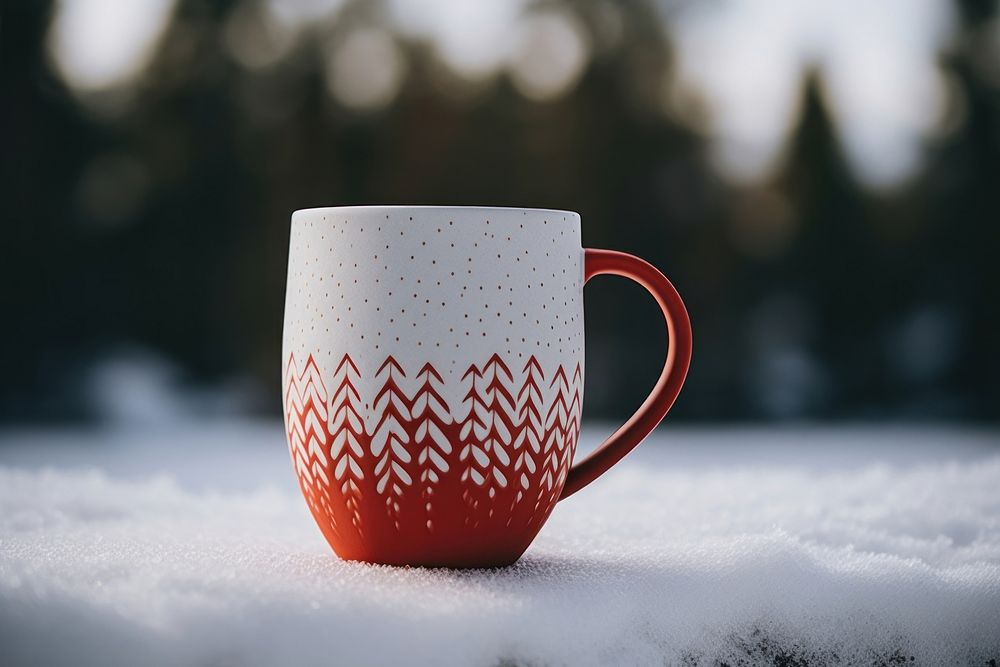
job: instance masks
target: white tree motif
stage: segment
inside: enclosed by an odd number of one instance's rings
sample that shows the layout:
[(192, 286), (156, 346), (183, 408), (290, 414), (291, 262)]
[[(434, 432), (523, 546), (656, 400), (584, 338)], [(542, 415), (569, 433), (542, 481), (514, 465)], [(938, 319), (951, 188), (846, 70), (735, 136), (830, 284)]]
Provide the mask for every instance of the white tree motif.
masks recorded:
[(327, 519), (332, 530), (336, 531), (336, 520), (333, 512), (329, 488), (330, 480), (328, 474), (329, 459), (328, 446), (326, 388), (314, 357), (310, 354), (300, 374), (296, 372), (294, 357), (290, 357), (286, 372), (288, 387), (286, 391), (286, 424), (289, 430), (289, 442), (296, 472), (310, 507)]
[(564, 447), (560, 457), (558, 483), (560, 487), (566, 480), (580, 432), (580, 420), (582, 409), (581, 393), (582, 389), (582, 374), (581, 367), (578, 361), (571, 380), (572, 392), (568, 408), (568, 421), (566, 425)]
[(362, 404), (360, 395), (356, 387), (360, 379), (360, 372), (349, 355), (345, 354), (338, 365), (334, 375), (334, 392), (330, 402), (328, 427), (331, 438), (330, 456), (333, 463), (333, 474), (341, 488), (345, 503), (352, 515), (352, 523), (360, 533), (361, 527), (360, 501), (361, 493), (359, 482), (365, 477), (361, 464), (365, 451), (364, 421), (358, 407)]
[(512, 507), (521, 501), (529, 488), (531, 477), (535, 474), (544, 436), (544, 426), (541, 414), (543, 402), (541, 384), (544, 380), (544, 374), (535, 356), (531, 354), (523, 369), (526, 378), (517, 395), (517, 411), (519, 422), (517, 433), (512, 446), (514, 459), (513, 469), (519, 488)]
[(433, 521), (431, 515), (434, 487), (440, 480), (439, 473), (448, 473), (449, 465), (446, 458), (452, 451), (452, 446), (445, 432), (452, 422), (450, 412), (443, 395), (443, 379), (430, 363), (425, 363), (417, 375), (419, 386), (414, 397), (411, 413), (416, 426), (415, 440), (418, 450), (417, 462), (420, 469), (419, 479), (422, 487), (422, 496), (428, 516), (426, 523), (428, 530), (433, 530)]
[(412, 485), (412, 480), (404, 465), (411, 461), (411, 455), (407, 449), (410, 439), (406, 426), (411, 421), (411, 405), (396, 378), (406, 378), (405, 372), (390, 354), (376, 373), (376, 378), (385, 375), (385, 380), (374, 401), (374, 412), (381, 415), (372, 435), (370, 450), (377, 462), (374, 470), (377, 494), (386, 494), (386, 509), (398, 529), (400, 525), (398, 519), (403, 487)]
[(306, 500), (311, 505), (315, 502), (311, 495), (312, 483), (312, 476), (309, 469), (305, 435), (302, 422), (303, 414), (303, 402), (298, 383), (299, 373), (294, 355), (290, 355), (286, 368), (284, 406), (285, 404), (285, 422), (288, 435), (289, 450), (293, 463), (293, 469), (306, 491)]
[(569, 385), (563, 366), (559, 365), (549, 386), (556, 391), (547, 413), (545, 423), (545, 438), (543, 443), (541, 468), (543, 472), (538, 496), (535, 507), (536, 511), (547, 501), (551, 503), (559, 474), (559, 468), (566, 442), (566, 428), (568, 421), (568, 409), (567, 396)]

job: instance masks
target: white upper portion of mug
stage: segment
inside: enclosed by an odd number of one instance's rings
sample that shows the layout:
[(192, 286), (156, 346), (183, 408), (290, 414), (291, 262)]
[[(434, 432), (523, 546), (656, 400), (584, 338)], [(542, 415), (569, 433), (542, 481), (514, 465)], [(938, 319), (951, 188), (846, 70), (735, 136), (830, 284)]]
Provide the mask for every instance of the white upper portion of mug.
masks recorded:
[[(298, 210), (292, 219), (283, 345), (283, 366), (293, 356), (300, 363), (312, 355), (325, 374), (333, 371), (346, 353), (359, 368), (362, 378), (374, 378), (390, 355), (411, 378), (428, 362), (444, 376), (445, 385), (457, 393), (447, 399), (461, 404), (462, 377), (472, 365), (483, 366), (496, 353), (514, 373), (520, 373), (533, 356), (549, 378), (561, 366), (567, 374), (583, 363), (583, 253), (580, 240), (580, 215), (569, 211), (490, 207), (430, 206), (349, 206)], [(362, 388), (362, 395), (374, 396), (375, 385)]]

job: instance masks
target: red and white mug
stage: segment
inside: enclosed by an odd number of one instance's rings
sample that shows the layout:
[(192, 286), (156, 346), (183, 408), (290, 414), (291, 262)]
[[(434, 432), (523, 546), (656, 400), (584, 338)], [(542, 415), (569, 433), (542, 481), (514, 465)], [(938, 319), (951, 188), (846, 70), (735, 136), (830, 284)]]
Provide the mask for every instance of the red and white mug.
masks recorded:
[[(580, 215), (568, 211), (486, 207), (362, 206), (306, 209), (293, 213), (283, 339), (284, 416), (294, 469), (312, 515), (335, 552), (344, 559), (399, 565), (489, 567), (514, 563), (526, 549), (559, 501), (587, 485), (639, 444), (668, 412), (682, 387), (690, 362), (692, 341), (688, 316), (680, 296), (660, 271), (639, 258), (619, 252), (580, 248)], [(583, 285), (600, 273), (630, 277), (651, 292), (662, 309), (669, 335), (668, 354), (656, 387), (632, 418), (585, 460), (572, 464), (581, 422), (584, 369)]]

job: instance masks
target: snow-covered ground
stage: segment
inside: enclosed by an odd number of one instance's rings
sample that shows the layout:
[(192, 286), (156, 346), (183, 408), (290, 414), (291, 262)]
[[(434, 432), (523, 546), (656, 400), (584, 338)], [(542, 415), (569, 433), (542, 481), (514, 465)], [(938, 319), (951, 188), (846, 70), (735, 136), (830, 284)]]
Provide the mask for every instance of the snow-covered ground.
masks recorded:
[[(0, 665), (245, 665), (752, 664), (803, 665), (988, 664), (1000, 656), (1000, 433), (928, 428), (750, 430), (681, 429), (668, 424), (611, 473), (560, 506), (520, 564), (506, 570), (461, 572), (396, 569), (339, 562), (309, 518), (292, 476), (279, 424), (232, 423), (103, 432), (11, 432), (0, 434)], [(589, 445), (609, 429), (591, 426)]]

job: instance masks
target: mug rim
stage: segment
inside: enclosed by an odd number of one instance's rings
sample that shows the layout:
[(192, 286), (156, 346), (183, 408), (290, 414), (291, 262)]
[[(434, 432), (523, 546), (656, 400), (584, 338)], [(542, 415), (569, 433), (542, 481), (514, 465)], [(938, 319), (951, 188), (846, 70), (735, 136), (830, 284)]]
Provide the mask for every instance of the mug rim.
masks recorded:
[(311, 207), (294, 210), (292, 214), (293, 221), (299, 214), (348, 211), (412, 210), (466, 211), (532, 212), (571, 215), (578, 219), (581, 217), (579, 213), (571, 210), (533, 207), (486, 206), (482, 205), (436, 205), (418, 204), (414, 205), (402, 204), (366, 204), (362, 205), (327, 206)]

